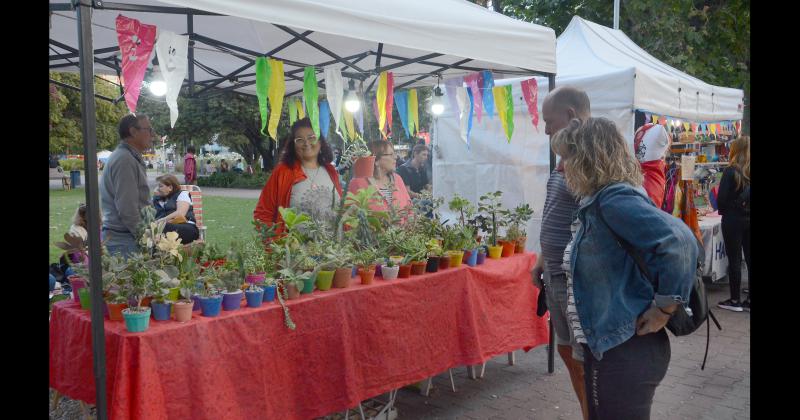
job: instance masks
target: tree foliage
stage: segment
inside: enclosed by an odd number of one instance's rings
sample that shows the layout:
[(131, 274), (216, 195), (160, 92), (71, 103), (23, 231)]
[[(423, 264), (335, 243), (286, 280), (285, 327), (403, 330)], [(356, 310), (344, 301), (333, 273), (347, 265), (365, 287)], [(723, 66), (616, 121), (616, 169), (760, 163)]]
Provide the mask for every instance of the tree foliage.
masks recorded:
[[(710, 84), (743, 89), (745, 96), (745, 109), (743, 130), (749, 133), (750, 59), (750, 0), (640, 0), (632, 1), (620, 0), (620, 29), (638, 45), (663, 62)], [(567, 0), (493, 0), (492, 5), (495, 10), (507, 16), (553, 28), (557, 35), (562, 33), (574, 15), (608, 27), (613, 26), (613, 1)], [(488, 7), (488, 0), (474, 0), (478, 4)]]

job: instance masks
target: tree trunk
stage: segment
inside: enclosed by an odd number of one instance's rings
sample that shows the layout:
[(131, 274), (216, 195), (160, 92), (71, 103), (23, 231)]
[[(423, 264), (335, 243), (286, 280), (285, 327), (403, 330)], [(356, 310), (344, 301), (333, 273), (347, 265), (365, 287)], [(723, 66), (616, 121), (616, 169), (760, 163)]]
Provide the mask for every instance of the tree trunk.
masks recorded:
[(270, 171), (274, 168), (271, 152), (274, 143), (269, 137), (266, 141), (270, 144), (264, 145), (265, 140), (262, 135), (257, 130), (255, 131), (250, 128), (245, 128), (244, 135), (250, 142), (250, 143), (255, 149), (261, 157), (262, 161), (262, 171), (266, 172)]

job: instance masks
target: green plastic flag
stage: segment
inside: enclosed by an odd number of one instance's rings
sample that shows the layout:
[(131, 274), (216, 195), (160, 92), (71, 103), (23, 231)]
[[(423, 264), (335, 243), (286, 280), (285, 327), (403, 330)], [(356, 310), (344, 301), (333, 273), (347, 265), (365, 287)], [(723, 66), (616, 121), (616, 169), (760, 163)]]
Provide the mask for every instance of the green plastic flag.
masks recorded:
[(265, 131), (268, 121), (268, 105), (267, 101), (270, 72), (270, 68), (265, 57), (258, 57), (255, 62), (256, 70), (256, 85), (257, 95), (261, 117), (261, 134), (266, 135)]
[(290, 98), (288, 102), (289, 123), (291, 127), (294, 123), (297, 119), (297, 104), (296, 100)]
[(268, 129), (269, 135), (278, 143), (277, 132), (277, 127), (281, 116), (285, 90), (285, 82), (284, 77), (283, 62), (279, 60), (269, 59), (269, 66), (270, 68), (269, 73), (270, 79), (268, 93), (271, 110)]
[(318, 90), (315, 67), (313, 66), (307, 66), (304, 70), (304, 81), (303, 94), (305, 101), (306, 110), (312, 126), (315, 135), (318, 139), (320, 136), (319, 112), (318, 95)]
[(513, 97), (511, 91), (511, 85), (492, 88), (495, 105), (495, 109), (499, 115), (508, 142), (510, 143), (514, 128), (513, 119)]

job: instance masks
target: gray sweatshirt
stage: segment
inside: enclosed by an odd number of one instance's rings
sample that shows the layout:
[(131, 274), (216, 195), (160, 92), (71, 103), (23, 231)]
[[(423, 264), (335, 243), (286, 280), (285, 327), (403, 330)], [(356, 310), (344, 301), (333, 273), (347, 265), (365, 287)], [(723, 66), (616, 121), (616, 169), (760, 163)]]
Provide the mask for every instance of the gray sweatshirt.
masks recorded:
[(147, 180), (146, 168), (140, 152), (123, 141), (118, 146), (110, 156), (105, 166), (100, 183), (100, 197), (103, 214), (103, 226), (113, 231), (122, 232), (128, 232), (136, 236), (137, 226), (141, 219), (140, 210), (150, 204), (150, 192)]

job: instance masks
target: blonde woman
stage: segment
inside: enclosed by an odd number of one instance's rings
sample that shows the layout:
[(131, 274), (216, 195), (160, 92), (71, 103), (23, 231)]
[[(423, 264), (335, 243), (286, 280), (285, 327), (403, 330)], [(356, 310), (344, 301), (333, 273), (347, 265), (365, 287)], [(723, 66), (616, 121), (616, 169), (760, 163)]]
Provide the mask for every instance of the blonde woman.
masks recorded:
[(729, 263), (728, 270), (730, 289), (730, 298), (718, 304), (720, 308), (738, 312), (745, 311), (750, 311), (750, 289), (746, 300), (741, 301), (741, 273), (742, 251), (744, 255), (748, 271), (748, 285), (751, 265), (750, 254), (750, 230), (749, 197), (750, 175), (750, 136), (743, 136), (731, 142), (730, 155), (730, 166), (724, 170), (717, 197), (719, 212), (722, 216), (722, 231)]
[[(694, 278), (699, 249), (695, 237), (685, 224), (655, 206), (642, 186), (643, 176), (639, 163), (613, 122), (604, 118), (589, 118), (582, 121), (574, 119), (553, 138), (552, 149), (562, 158), (567, 187), (581, 199), (572, 228), (573, 236), (564, 253), (564, 269), (567, 274), (567, 317), (574, 341), (583, 347), (585, 380), (590, 419), (649, 419), (654, 391), (666, 373), (670, 358), (670, 345), (664, 327), (679, 304), (687, 303)], [(656, 286), (645, 278), (630, 255), (619, 244), (612, 232), (631, 244), (644, 258), (650, 275), (659, 282)]]

